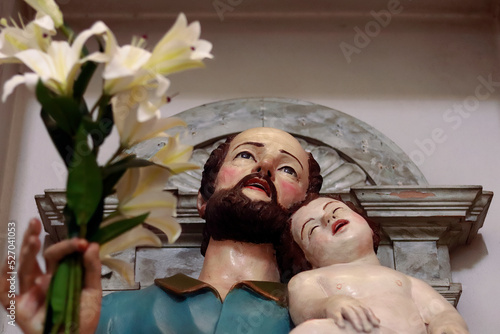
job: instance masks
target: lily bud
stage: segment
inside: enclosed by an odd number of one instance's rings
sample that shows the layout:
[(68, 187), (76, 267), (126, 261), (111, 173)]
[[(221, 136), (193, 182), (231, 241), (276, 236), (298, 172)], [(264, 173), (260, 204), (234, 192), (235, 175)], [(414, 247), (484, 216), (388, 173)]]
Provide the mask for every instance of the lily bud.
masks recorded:
[(56, 29), (63, 25), (63, 16), (61, 11), (58, 6), (54, 0), (24, 0), (27, 4), (37, 11), (37, 12), (45, 14), (50, 16), (54, 22)]

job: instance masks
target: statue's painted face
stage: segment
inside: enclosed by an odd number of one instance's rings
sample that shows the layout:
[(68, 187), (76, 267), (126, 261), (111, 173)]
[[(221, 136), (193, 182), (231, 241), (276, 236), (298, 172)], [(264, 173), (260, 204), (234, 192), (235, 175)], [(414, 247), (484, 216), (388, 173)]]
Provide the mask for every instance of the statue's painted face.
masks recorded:
[(294, 239), (302, 249), (308, 261), (316, 268), (338, 263), (345, 263), (352, 262), (369, 252), (373, 252), (372, 230), (365, 219), (349, 208), (346, 204), (327, 197), (321, 197), (312, 201), (295, 212), (292, 217), (291, 224), (291, 230)]
[[(277, 193), (277, 201), (282, 207), (287, 208), (305, 198), (309, 180), (309, 172), (308, 155), (294, 137), (283, 131), (271, 128), (253, 128), (240, 133), (232, 140), (228, 152), (217, 176), (215, 190), (232, 188), (246, 176), (253, 173), (261, 173), (268, 176), (275, 186)], [(252, 200), (271, 201), (271, 194), (268, 183), (262, 178), (255, 177), (249, 180), (245, 184), (242, 191), (244, 195)]]

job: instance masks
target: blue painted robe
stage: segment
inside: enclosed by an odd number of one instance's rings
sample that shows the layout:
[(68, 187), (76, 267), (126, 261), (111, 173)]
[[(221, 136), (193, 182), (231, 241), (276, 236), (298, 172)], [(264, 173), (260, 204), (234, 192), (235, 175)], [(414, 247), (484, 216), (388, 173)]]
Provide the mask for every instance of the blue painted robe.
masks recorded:
[(108, 295), (103, 298), (101, 315), (97, 333), (115, 333), (126, 334), (147, 333), (226, 334), (265, 334), (270, 333), (274, 334), (287, 333), (291, 330), (291, 322), (287, 308), (287, 294), (285, 285), (273, 282), (246, 281), (235, 284), (226, 297), (223, 303), (216, 289), (208, 284), (181, 274), (177, 274), (171, 277), (155, 280), (155, 284), (143, 290), (116, 292)]

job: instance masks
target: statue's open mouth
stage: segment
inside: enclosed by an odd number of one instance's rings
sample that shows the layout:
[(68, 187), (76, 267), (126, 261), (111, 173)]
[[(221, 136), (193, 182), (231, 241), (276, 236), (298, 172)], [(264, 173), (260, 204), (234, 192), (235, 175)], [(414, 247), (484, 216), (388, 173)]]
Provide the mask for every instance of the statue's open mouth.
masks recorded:
[(269, 197), (271, 197), (271, 190), (269, 185), (267, 181), (263, 179), (256, 177), (254, 177), (245, 182), (243, 186), (246, 188), (250, 188), (259, 190), (265, 192), (265, 194)]
[(349, 221), (344, 219), (339, 219), (341, 220), (338, 220), (333, 224), (332, 229), (333, 235), (334, 235), (338, 232), (342, 230), (342, 228), (348, 224), (349, 224)]

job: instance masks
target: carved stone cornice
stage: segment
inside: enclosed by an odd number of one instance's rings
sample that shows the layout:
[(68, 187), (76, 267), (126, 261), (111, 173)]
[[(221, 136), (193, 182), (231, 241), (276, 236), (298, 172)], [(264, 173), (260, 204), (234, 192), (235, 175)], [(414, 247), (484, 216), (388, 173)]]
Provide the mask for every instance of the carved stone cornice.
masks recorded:
[(367, 186), (351, 188), (352, 199), (366, 212), (367, 216), (381, 224), (383, 231), (392, 241), (401, 240), (419, 240), (426, 241), (433, 240), (445, 245), (452, 249), (458, 246), (470, 243), (483, 223), (493, 196), (493, 192), (483, 191), (482, 186)]

